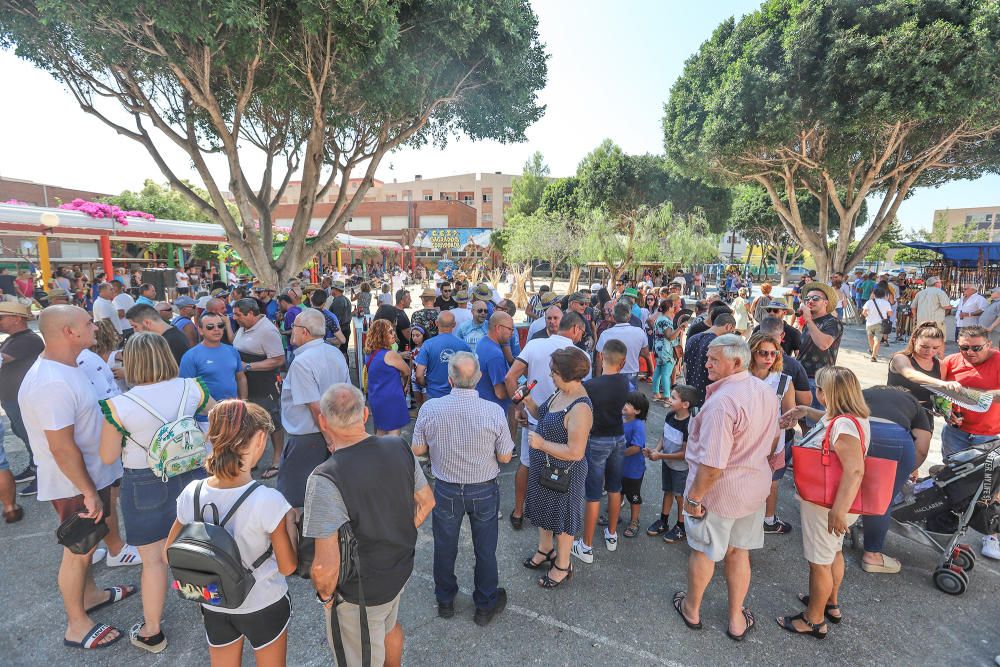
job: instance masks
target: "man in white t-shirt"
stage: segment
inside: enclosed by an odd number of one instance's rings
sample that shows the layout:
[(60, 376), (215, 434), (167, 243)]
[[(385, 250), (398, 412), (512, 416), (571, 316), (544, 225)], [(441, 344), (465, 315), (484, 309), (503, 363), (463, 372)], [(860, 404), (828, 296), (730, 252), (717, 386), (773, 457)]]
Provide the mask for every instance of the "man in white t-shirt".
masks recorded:
[[(77, 365), (77, 355), (95, 343), (95, 325), (86, 311), (76, 306), (58, 305), (43, 309), (39, 319), (39, 327), (47, 347), (27, 372), (18, 395), (23, 420), (37, 464), (38, 499), (51, 501), (60, 523), (75, 515), (99, 521), (104, 519), (111, 503), (111, 487), (122, 475), (121, 461), (106, 466), (100, 459), (99, 450), (103, 419), (89, 382)], [(92, 551), (78, 556), (64, 547), (58, 581), (68, 619), (64, 640), (82, 648), (93, 648), (113, 643), (122, 637), (121, 631), (104, 624), (95, 624), (86, 610), (108, 602), (115, 602), (136, 592), (135, 587), (118, 587), (102, 590), (96, 587), (90, 573)]]
[(119, 320), (119, 330), (126, 339), (133, 334), (133, 330), (131, 324), (124, 315), (135, 305), (135, 300), (126, 292), (123, 284), (117, 281), (112, 281), (112, 285), (114, 294), (112, 301), (116, 311), (116, 315)]
[(115, 293), (115, 288), (112, 283), (102, 283), (99, 288), (98, 295), (93, 304), (93, 318), (96, 323), (107, 318), (115, 327), (116, 331), (120, 334), (122, 330), (121, 325), (121, 320), (118, 316), (113, 300)]
[(979, 326), (979, 317), (989, 304), (985, 297), (979, 294), (975, 284), (968, 283), (963, 285), (962, 297), (958, 305), (956, 317), (956, 325), (958, 329), (975, 326)]
[(645, 358), (648, 370), (653, 368), (652, 358), (648, 346), (648, 339), (644, 330), (629, 323), (631, 310), (627, 303), (620, 302), (614, 306), (614, 316), (616, 324), (602, 333), (597, 343), (594, 367), (596, 371), (601, 368), (601, 353), (608, 340), (619, 340), (624, 343), (627, 349), (625, 364), (621, 372), (627, 376), (633, 384), (636, 384), (639, 368), (639, 357)]
[[(512, 397), (519, 387), (519, 378), (523, 375), (527, 377), (527, 384), (536, 383), (531, 393), (533, 400), (541, 406), (555, 391), (550, 369), (551, 354), (557, 350), (573, 346), (581, 340), (586, 330), (584, 319), (576, 312), (567, 312), (562, 317), (557, 334), (529, 341), (516, 357), (504, 380), (508, 395)], [(529, 456), (528, 433), (538, 423), (525, 409), (522, 402), (515, 406), (516, 419), (521, 425), (520, 465), (515, 476), (515, 504), (509, 520), (516, 530), (523, 526), (523, 513), (528, 477)]]
[(176, 291), (177, 295), (181, 295), (188, 294), (190, 290), (190, 278), (187, 272), (183, 268), (179, 268), (175, 275), (176, 279)]

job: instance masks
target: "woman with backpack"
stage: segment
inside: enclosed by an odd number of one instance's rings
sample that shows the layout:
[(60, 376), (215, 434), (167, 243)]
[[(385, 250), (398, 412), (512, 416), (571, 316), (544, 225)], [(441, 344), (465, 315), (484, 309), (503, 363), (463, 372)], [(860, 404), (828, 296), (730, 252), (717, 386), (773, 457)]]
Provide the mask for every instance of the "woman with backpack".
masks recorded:
[(243, 565), (252, 571), (252, 585), (238, 606), (224, 608), (202, 603), (202, 615), (212, 666), (238, 667), (242, 662), (243, 638), (247, 639), (253, 648), (257, 666), (284, 667), (291, 607), (285, 576), (292, 574), (297, 566), (295, 513), (280, 492), (255, 482), (250, 473), (262, 456), (274, 427), (267, 411), (255, 404), (236, 399), (219, 402), (210, 413), (207, 437), (213, 448), (204, 464), (211, 477), (190, 483), (176, 500), (176, 519), (165, 542), (172, 552), (182, 541), (185, 527), (200, 521), (199, 514), (208, 522), (214, 518), (234, 539)]
[(141, 591), (144, 618), (133, 625), (130, 631), (131, 644), (157, 654), (166, 648), (167, 642), (160, 626), (167, 588), (167, 565), (164, 554), (165, 541), (174, 520), (176, 499), (189, 483), (206, 476), (202, 465), (206, 452), (204, 436), (194, 418), (195, 414), (211, 408), (214, 403), (201, 379), (179, 379), (177, 364), (165, 339), (158, 334), (143, 332), (129, 337), (123, 355), (125, 380), (132, 388), (126, 393), (99, 401), (105, 419), (100, 446), (100, 457), (107, 465), (121, 458), (124, 468), (120, 491), (120, 504), (127, 539), (137, 547), (142, 560)]

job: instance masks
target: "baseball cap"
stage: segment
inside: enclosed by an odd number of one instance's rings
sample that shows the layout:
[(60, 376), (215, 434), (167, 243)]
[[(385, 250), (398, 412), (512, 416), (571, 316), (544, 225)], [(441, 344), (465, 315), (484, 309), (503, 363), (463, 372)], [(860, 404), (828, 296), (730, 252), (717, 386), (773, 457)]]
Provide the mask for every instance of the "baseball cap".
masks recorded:
[(199, 298), (196, 304), (199, 309), (203, 309), (207, 308), (207, 303), (214, 297), (208, 296), (204, 296)]
[(222, 288), (218, 288), (211, 291), (211, 297), (217, 297), (219, 298), (230, 295), (228, 291)]
[(174, 305), (178, 308), (188, 307), (192, 306), (196, 306), (198, 302), (197, 302), (192, 298), (186, 295), (178, 297), (174, 302)]
[(765, 309), (781, 309), (788, 310), (789, 306), (785, 302), (777, 300), (772, 300), (766, 304)]
[(637, 289), (633, 288), (626, 288), (623, 293), (624, 296), (628, 296), (634, 298), (638, 298), (638, 293)]
[(602, 283), (592, 283), (590, 286), (590, 290), (593, 292), (599, 291), (602, 287)]
[(576, 292), (569, 296), (568, 302), (590, 303), (590, 298), (582, 292)]
[(345, 282), (342, 280), (334, 280), (331, 284), (331, 289), (336, 289), (341, 291), (345, 291)]

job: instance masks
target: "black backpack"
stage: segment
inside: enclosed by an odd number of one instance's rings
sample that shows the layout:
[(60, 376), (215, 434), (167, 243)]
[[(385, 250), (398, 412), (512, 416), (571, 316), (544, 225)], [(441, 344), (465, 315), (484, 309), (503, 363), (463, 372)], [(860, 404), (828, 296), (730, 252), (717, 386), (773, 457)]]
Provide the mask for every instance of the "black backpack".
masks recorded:
[[(245, 566), (236, 540), (224, 527), (243, 503), (261, 484), (255, 481), (237, 500), (223, 519), (219, 522), (218, 509), (212, 502), (202, 508), (200, 504), (200, 495), (204, 480), (197, 483), (194, 494), (194, 521), (184, 526), (177, 538), (167, 549), (167, 559), (174, 578), (173, 587), (183, 599), (199, 602), (227, 609), (238, 608), (246, 599), (255, 582), (253, 572), (273, 554), (273, 547), (269, 545), (267, 550), (255, 560), (249, 568)], [(206, 522), (205, 510), (210, 507), (214, 512), (214, 522)]]

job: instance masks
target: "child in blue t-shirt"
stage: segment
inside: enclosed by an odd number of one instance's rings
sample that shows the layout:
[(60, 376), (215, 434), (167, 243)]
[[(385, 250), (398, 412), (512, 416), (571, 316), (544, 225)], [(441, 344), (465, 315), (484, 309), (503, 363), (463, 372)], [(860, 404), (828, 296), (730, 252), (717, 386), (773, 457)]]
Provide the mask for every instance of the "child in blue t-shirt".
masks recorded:
[[(647, 536), (663, 535), (664, 542), (672, 543), (686, 539), (686, 534), (682, 509), (688, 471), (688, 465), (685, 460), (691, 406), (699, 399), (699, 391), (687, 385), (679, 384), (672, 389), (662, 435), (658, 444), (651, 449), (645, 450), (646, 457), (652, 461), (662, 461), (662, 483), (663, 497), (660, 518), (647, 528)], [(668, 531), (671, 506), (676, 503), (677, 507), (677, 524)]]
[(624, 425), (624, 432), (626, 444), (622, 468), (622, 496), (630, 503), (630, 520), (628, 526), (624, 531), (624, 537), (633, 538), (638, 534), (640, 509), (642, 504), (641, 489), (645, 469), (646, 457), (642, 454), (646, 444), (645, 423), (648, 414), (649, 402), (645, 395), (638, 391), (632, 391), (627, 394), (625, 405), (622, 410)]

